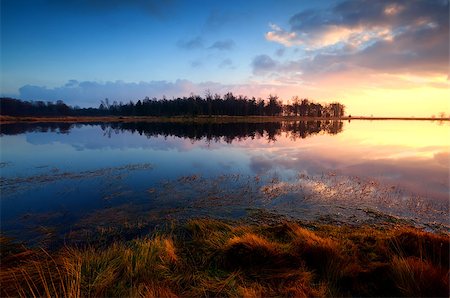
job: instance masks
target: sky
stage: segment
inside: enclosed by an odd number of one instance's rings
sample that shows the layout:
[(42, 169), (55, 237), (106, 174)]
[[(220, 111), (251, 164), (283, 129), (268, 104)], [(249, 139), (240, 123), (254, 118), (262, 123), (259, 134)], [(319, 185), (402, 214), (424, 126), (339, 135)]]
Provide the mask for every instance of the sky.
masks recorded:
[(1, 0), (1, 60), (0, 95), (27, 100), (64, 101), (72, 106), (97, 107), (102, 99), (121, 102), (136, 101), (145, 97), (169, 98), (209, 92), (223, 94), (230, 91), (236, 94), (266, 98), (271, 94), (277, 94), (286, 104), (294, 95), (323, 103), (338, 101), (346, 105), (346, 113), (354, 115), (430, 117), (442, 113), (450, 114), (449, 49), (449, 0), (346, 0), (342, 1), (272, 0), (245, 1), (117, 0)]

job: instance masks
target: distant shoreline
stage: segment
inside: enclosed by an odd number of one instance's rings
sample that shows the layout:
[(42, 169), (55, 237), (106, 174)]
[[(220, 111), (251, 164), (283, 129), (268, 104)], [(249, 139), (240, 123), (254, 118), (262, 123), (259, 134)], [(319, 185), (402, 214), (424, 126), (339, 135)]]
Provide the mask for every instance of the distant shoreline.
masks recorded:
[(186, 122), (184, 121), (193, 122), (206, 123), (211, 122), (215, 123), (230, 122), (268, 122), (291, 121), (324, 121), (369, 120), (394, 120), (417, 121), (450, 121), (450, 118), (413, 117), (375, 117), (359, 116), (351, 117), (347, 116), (343, 117), (330, 117), (326, 118), (322, 117), (279, 116), (206, 116), (199, 116), (195, 117), (189, 116), (175, 116), (171, 117), (155, 116), (78, 116), (56, 117), (40, 117), (10, 116), (0, 115), (0, 124), (31, 122), (70, 122), (74, 123), (93, 122)]

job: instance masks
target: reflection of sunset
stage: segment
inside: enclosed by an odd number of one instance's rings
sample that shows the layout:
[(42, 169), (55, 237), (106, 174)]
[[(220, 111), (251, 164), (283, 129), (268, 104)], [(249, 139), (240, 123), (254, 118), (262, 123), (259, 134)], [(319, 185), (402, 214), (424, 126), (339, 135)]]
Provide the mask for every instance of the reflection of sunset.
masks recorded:
[(450, 122), (445, 122), (439, 123), (439, 121), (429, 122), (431, 121), (354, 121), (348, 124), (352, 129), (346, 130), (338, 137), (351, 143), (357, 143), (368, 146), (389, 146), (402, 148), (402, 150), (417, 149), (415, 153), (421, 156), (425, 156), (432, 157), (434, 153), (450, 148)]
[(339, 150), (340, 148), (345, 152), (350, 152), (354, 153), (364, 149), (364, 152), (373, 152), (369, 155), (365, 154), (364, 158), (385, 158), (404, 155), (411, 157), (426, 157), (430, 158), (439, 152), (448, 151), (450, 147), (450, 122), (446, 121), (386, 121), (354, 120), (349, 123), (344, 122), (344, 131), (332, 137), (326, 136), (321, 133), (310, 138), (302, 139), (298, 138), (293, 138), (292, 134), (288, 132), (276, 137), (276, 142), (269, 142), (264, 138), (252, 140), (244, 140), (236, 144), (236, 146), (244, 146), (248, 148), (262, 149), (274, 152), (281, 148), (297, 148), (300, 150), (308, 150), (312, 148), (329, 151), (336, 155), (340, 154)]
[(269, 143), (265, 140), (245, 140), (235, 145), (241, 147), (250, 152), (251, 158), (251, 167), (258, 173), (264, 173), (271, 170), (283, 171), (287, 169), (311, 175), (338, 171), (342, 175), (377, 178), (392, 185), (399, 185), (408, 190), (423, 196), (443, 200), (448, 199), (449, 183), (448, 163), (450, 156), (450, 122), (433, 121), (354, 121), (345, 123), (343, 132), (333, 136), (320, 134), (304, 139), (295, 139), (288, 133), (278, 137), (276, 143)]

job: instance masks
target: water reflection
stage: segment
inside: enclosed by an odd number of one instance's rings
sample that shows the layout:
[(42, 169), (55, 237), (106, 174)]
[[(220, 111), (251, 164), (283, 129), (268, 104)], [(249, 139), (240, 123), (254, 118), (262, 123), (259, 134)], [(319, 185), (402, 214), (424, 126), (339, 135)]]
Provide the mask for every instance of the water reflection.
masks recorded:
[(311, 219), (323, 216), (361, 222), (361, 217), (369, 215), (380, 218), (378, 211), (394, 216), (409, 217), (418, 222), (436, 222), (446, 225), (448, 213), (450, 145), (449, 126), (417, 121), (352, 121), (344, 126), (342, 122), (299, 121), (295, 122), (245, 123), (139, 123), (135, 122), (113, 123), (37, 123), (0, 125), (1, 138), (0, 189), (2, 193), (2, 232), (14, 230), (16, 235), (30, 235), (23, 232), (50, 225), (66, 232), (84, 220), (86, 224), (108, 226), (118, 221), (129, 223), (137, 218), (142, 223), (151, 218), (156, 222), (167, 217), (211, 216), (232, 217), (243, 215), (250, 208), (263, 208), (291, 216)]
[(236, 140), (260, 138), (275, 142), (280, 135), (284, 132), (289, 133), (291, 139), (295, 140), (300, 138), (303, 139), (316, 134), (323, 133), (334, 135), (343, 131), (343, 121), (293, 121), (291, 122), (262, 122), (222, 123), (208, 122), (204, 123), (184, 122), (124, 122), (102, 123), (85, 123), (81, 124), (61, 123), (16, 123), (0, 125), (0, 135), (15, 135), (30, 132), (54, 132), (64, 134), (70, 133), (71, 129), (85, 125), (99, 125), (107, 136), (121, 132), (130, 132), (133, 134), (145, 135), (149, 138), (160, 136), (166, 137), (171, 136), (179, 138), (185, 138), (195, 141), (204, 140), (217, 142), (222, 141), (230, 144)]

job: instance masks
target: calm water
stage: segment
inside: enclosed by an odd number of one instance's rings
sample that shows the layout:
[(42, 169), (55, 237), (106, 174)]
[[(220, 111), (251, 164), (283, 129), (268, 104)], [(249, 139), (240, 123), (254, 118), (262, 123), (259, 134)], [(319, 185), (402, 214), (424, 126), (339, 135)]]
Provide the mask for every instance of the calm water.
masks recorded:
[(1, 124), (1, 226), (3, 234), (32, 242), (47, 237), (76, 237), (93, 228), (97, 231), (117, 227), (147, 229), (153, 224), (173, 219), (181, 220), (194, 216), (208, 216), (224, 218), (238, 218), (263, 211), (301, 219), (327, 219), (352, 223), (372, 222), (388, 215), (405, 219), (416, 225), (440, 225), (448, 228), (449, 205), (450, 122), (400, 121), (353, 121), (349, 122), (310, 122), (203, 125), (168, 123), (76, 124)]

